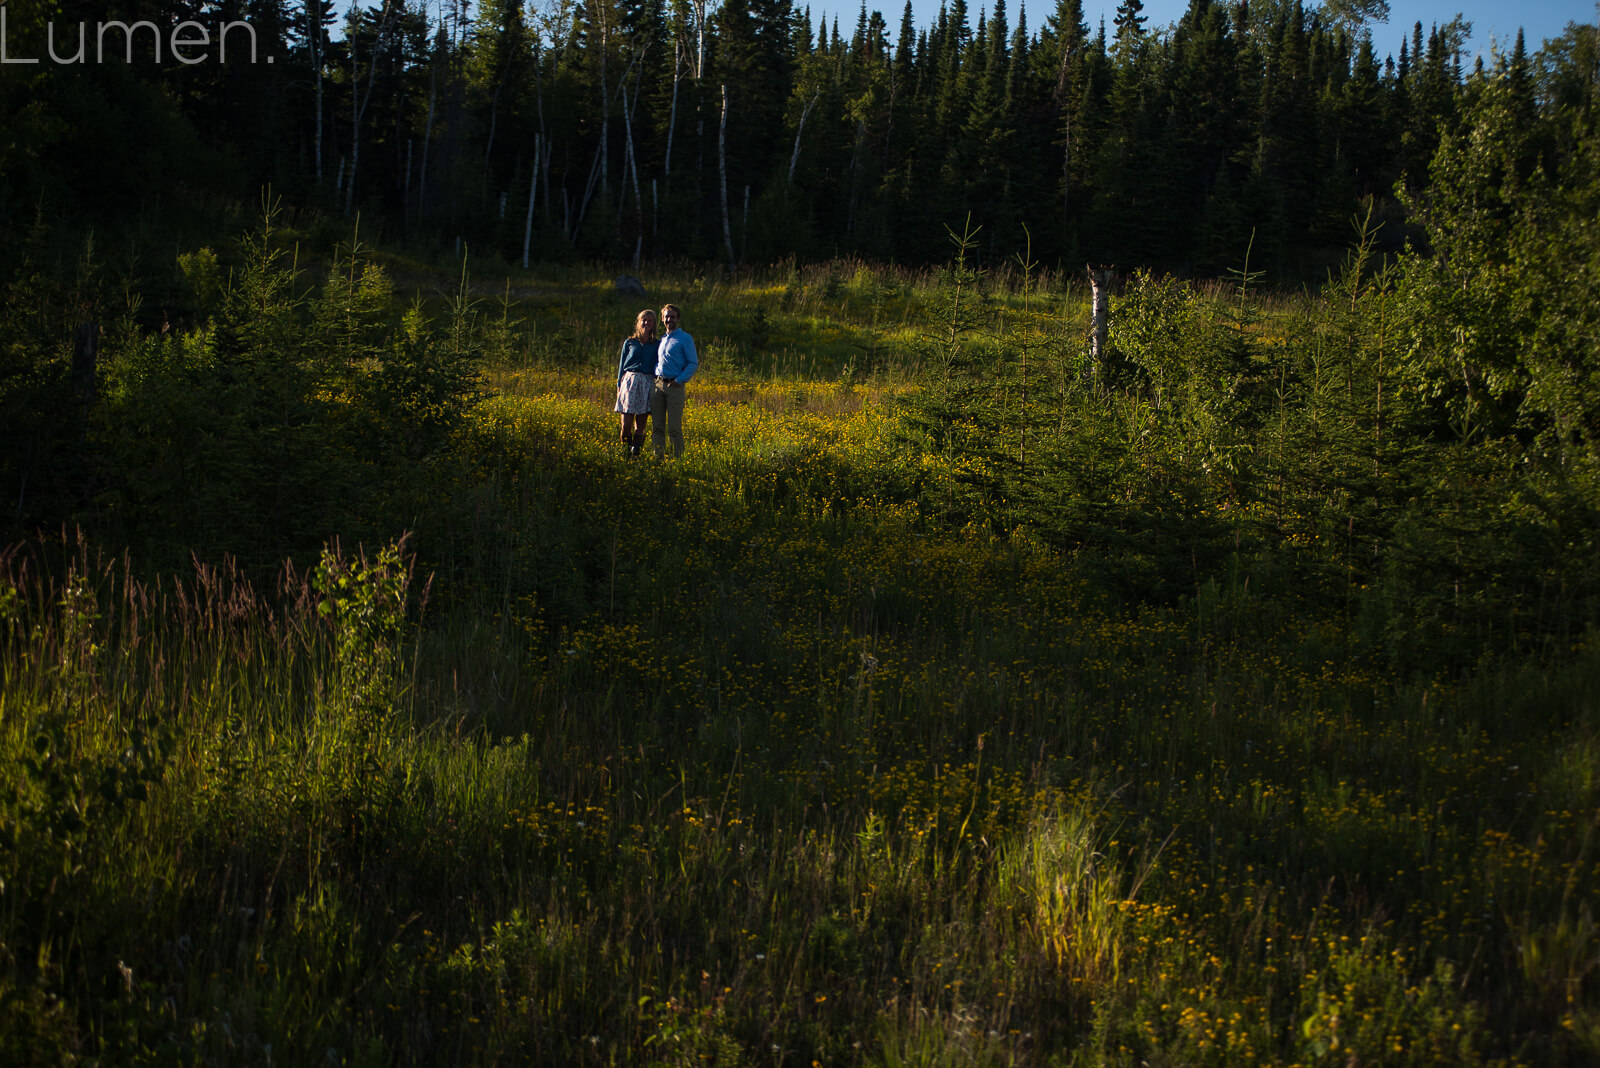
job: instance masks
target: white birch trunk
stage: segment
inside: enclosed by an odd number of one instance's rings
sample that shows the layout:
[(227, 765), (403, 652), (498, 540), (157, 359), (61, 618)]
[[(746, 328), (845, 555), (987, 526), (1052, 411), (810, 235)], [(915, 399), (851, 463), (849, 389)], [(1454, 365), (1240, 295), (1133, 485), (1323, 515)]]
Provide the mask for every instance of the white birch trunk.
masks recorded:
[(681, 58), (682, 46), (681, 41), (674, 37), (674, 63), (672, 96), (669, 111), (669, 120), (663, 170), (663, 178), (670, 178), (671, 159), (676, 120), (676, 113), (679, 85), (681, 78)]
[(851, 181), (851, 189), (847, 215), (847, 233), (854, 233), (855, 225), (855, 216), (859, 198), (859, 163), (867, 132), (865, 121), (861, 120), (858, 125), (850, 167)]
[[(547, 219), (549, 212), (548, 165), (550, 148), (548, 136), (546, 135), (542, 104), (542, 54), (537, 37), (535, 43), (534, 59), (536, 82), (536, 104), (539, 129), (535, 142), (535, 171), (536, 177), (542, 174), (545, 183), (544, 196)], [(543, 145), (544, 159), (540, 159), (539, 154), (541, 144)]]
[(435, 122), (437, 97), (438, 61), (435, 55), (430, 76), (430, 88), (428, 114), (426, 122), (418, 192), (417, 208), (419, 219), (425, 215), (429, 151)]
[(626, 132), (627, 136), (626, 145), (627, 157), (632, 183), (636, 212), (636, 241), (633, 262), (635, 274), (639, 270), (642, 245), (643, 223), (644, 221), (636, 154), (632, 132), (632, 119), (636, 111), (638, 87), (636, 82), (636, 90), (631, 107), (625, 107)]
[(316, 185), (321, 186), (324, 180), (323, 167), (323, 122), (324, 94), (321, 46), (322, 26), (315, 0), (306, 0), (305, 7), (308, 36), (311, 53), (310, 58), (315, 87), (314, 160)]
[(801, 149), (801, 141), (805, 124), (813, 108), (820, 96), (820, 90), (818, 90), (804, 108), (798, 124), (792, 153), (787, 175), (787, 182), (792, 185)]
[[(352, 212), (356, 169), (359, 161), (359, 155), (362, 109), (358, 106), (360, 99), (358, 70), (356, 56), (356, 42), (351, 40), (352, 86), (351, 96), (353, 125), (348, 185), (343, 186), (345, 199), (344, 211), (348, 215)], [(343, 168), (341, 168), (341, 182), (343, 179)]]
[(1063, 154), (1063, 210), (1065, 219), (1070, 203), (1070, 177), (1071, 139), (1072, 135), (1070, 121), (1066, 127), (1064, 139)]
[(378, 58), (382, 52), (386, 33), (393, 10), (387, 2), (384, 7), (375, 33), (372, 56), (369, 62), (369, 74), (365, 91), (360, 91), (356, 43), (353, 33), (351, 43), (352, 85), (352, 115), (353, 123), (349, 178), (345, 188), (346, 214), (353, 212), (353, 201), (356, 178), (358, 172), (362, 122), (374, 88), (378, 66)]
[(705, 30), (708, 14), (708, 6), (706, 0), (699, 0), (696, 4), (696, 22), (697, 44), (696, 62), (694, 76), (697, 82), (702, 78), (705, 58)]
[(578, 232), (586, 212), (587, 206), (594, 191), (603, 150), (603, 146), (597, 148), (588, 178), (583, 199), (580, 203), (577, 216), (568, 232), (569, 243), (575, 244)]
[(1111, 267), (1088, 265), (1086, 269), (1090, 279), (1092, 290), (1092, 306), (1089, 377), (1093, 379), (1100, 375), (1108, 344), (1110, 286), (1113, 272)]
[(491, 104), (491, 120), (486, 139), (485, 160), (485, 180), (487, 183), (493, 147), (497, 126), (498, 103), (504, 82), (504, 75), (496, 85)]
[(551, 200), (550, 201), (549, 178), (551, 168), (550, 164), (553, 147), (547, 134), (544, 138), (544, 154), (541, 169), (541, 173), (543, 185), (543, 200), (547, 219), (549, 215)]
[[(583, 200), (580, 205), (577, 219), (569, 235), (569, 241), (576, 243), (577, 230), (586, 214), (587, 206), (593, 196), (597, 177), (599, 177), (601, 198), (605, 199), (607, 195), (604, 173), (604, 164), (606, 156), (606, 146), (605, 127), (603, 123), (601, 141), (592, 165)], [(616, 93), (623, 97), (625, 111), (626, 107), (625, 81), (634, 69), (631, 62), (621, 77)], [(607, 101), (611, 94), (607, 91)]]
[(407, 138), (407, 143), (403, 195), (403, 215), (409, 228), (411, 209), (411, 189), (414, 153), (414, 138)]
[(725, 242), (730, 263), (730, 269), (737, 270), (737, 265), (732, 242), (728, 206), (725, 144), (728, 109), (728, 99), (726, 84), (721, 84), (722, 103), (718, 147), (721, 209)]
[(530, 189), (525, 220), (525, 228), (522, 266), (526, 270), (530, 265), (531, 237), (539, 178), (542, 135), (535, 133)]
[(602, 96), (602, 122), (600, 138), (600, 185), (602, 196), (606, 196), (609, 190), (608, 179), (609, 104), (610, 96), (607, 80), (607, 64), (609, 45), (609, 26), (605, 16), (605, 4), (598, 5), (601, 13), (600, 26), (600, 89)]

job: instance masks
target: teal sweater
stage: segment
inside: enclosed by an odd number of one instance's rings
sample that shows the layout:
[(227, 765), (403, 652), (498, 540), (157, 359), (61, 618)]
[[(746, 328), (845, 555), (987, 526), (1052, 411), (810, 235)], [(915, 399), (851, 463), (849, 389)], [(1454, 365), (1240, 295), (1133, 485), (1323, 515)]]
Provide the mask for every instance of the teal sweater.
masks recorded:
[(659, 341), (644, 342), (631, 336), (623, 340), (616, 379), (619, 385), (624, 374), (630, 371), (648, 374), (655, 373)]

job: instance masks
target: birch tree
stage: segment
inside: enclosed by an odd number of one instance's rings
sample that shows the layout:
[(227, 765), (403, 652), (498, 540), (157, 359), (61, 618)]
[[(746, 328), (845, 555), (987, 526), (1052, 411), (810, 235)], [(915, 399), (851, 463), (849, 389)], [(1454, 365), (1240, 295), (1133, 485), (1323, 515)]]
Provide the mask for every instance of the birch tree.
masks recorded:
[(518, 98), (522, 79), (531, 55), (530, 33), (523, 14), (522, 0), (480, 0), (473, 52), (473, 78), (488, 97), (489, 112), (484, 152), (485, 173), (490, 172), (503, 99), (513, 101)]
[(731, 270), (736, 270), (738, 266), (732, 243), (727, 194), (726, 145), (726, 133), (728, 113), (728, 98), (727, 87), (724, 83), (721, 87), (721, 118), (718, 143), (721, 212), (723, 232)]
[(323, 146), (325, 115), (324, 92), (324, 48), (326, 37), (326, 27), (333, 16), (331, 0), (305, 0), (303, 16), (308, 68), (311, 76), (314, 104), (313, 168), (315, 183), (320, 187), (324, 182), (323, 159)]
[(384, 0), (373, 31), (365, 88), (361, 84), (361, 74), (359, 61), (362, 23), (369, 16), (353, 5), (349, 11), (347, 35), (350, 42), (352, 123), (352, 135), (350, 165), (345, 192), (345, 211), (348, 215), (354, 211), (354, 194), (360, 156), (362, 125), (376, 83), (380, 60), (386, 47), (395, 12), (402, 5), (400, 0)]

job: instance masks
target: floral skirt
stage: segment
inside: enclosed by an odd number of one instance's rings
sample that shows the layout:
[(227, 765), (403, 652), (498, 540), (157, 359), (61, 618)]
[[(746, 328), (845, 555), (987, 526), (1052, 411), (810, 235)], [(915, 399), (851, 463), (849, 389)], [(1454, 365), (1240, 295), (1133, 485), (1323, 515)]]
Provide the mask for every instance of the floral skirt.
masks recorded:
[(639, 372), (626, 372), (618, 385), (614, 412), (628, 414), (649, 414), (654, 380), (653, 375)]

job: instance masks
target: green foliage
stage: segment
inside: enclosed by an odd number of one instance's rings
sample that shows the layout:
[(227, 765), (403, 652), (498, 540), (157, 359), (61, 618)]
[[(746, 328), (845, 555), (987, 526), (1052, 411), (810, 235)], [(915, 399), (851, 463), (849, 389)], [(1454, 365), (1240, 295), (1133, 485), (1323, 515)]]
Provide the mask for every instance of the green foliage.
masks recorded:
[[(1383, 266), (1370, 203), (1343, 268), (1291, 315), (1264, 313), (1246, 266), (1231, 300), (1179, 280), (1135, 272), (1112, 308), (1109, 391), (1066, 388), (1055, 414), (1038, 402), (1020, 405), (1038, 332), (992, 319), (940, 331), (947, 365), (902, 408), (907, 440), (943, 468), (921, 496), (934, 517), (956, 526), (979, 519), (998, 534), (1022, 527), (1094, 564), (1110, 589), (1140, 597), (1172, 598), (1224, 573), (1287, 567), (1305, 596), (1341, 604), (1402, 672), (1418, 669), (1422, 651), (1457, 665), (1492, 634), (1513, 645), (1583, 626), (1600, 586), (1586, 549), (1597, 502), (1585, 396), (1589, 312), (1573, 307), (1547, 316), (1545, 292), (1583, 290), (1592, 238), (1576, 236), (1587, 202), (1571, 200), (1585, 182), (1553, 184), (1515, 146), (1561, 141), (1545, 128), (1522, 128), (1510, 74), (1504, 71), (1475, 82), (1460, 134), (1443, 138), (1425, 216), (1434, 252)], [(1587, 157), (1574, 140), (1560, 157), (1570, 173)], [(964, 288), (947, 284), (949, 306), (959, 311)]]
[(24, 239), (16, 241), (18, 260), (12, 276), (0, 275), (0, 487), (5, 496), (7, 527), (15, 533), (41, 521), (58, 520), (81, 510), (89, 477), (82, 453), (88, 410), (94, 398), (94, 382), (84, 368), (74, 369), (74, 345), (92, 337), (107, 303), (105, 270), (93, 236), (86, 239), (69, 271), (53, 271), (48, 267), (52, 238), (42, 217)]
[(928, 387), (912, 395), (902, 408), (906, 444), (946, 458), (969, 458), (972, 462), (959, 477), (937, 487), (929, 496), (943, 520), (963, 523), (980, 517), (997, 501), (999, 484), (995, 474), (983, 460), (998, 411), (990, 371), (1002, 354), (982, 333), (993, 320), (994, 307), (982, 288), (984, 272), (973, 264), (978, 232), (969, 219), (962, 232), (948, 231), (956, 256), (939, 274), (929, 327), (915, 343), (916, 372)]
[(5, 889), (38, 924), (36, 945), (49, 941), (51, 900), (58, 891), (64, 892), (85, 875), (85, 860), (95, 855), (96, 837), (115, 831), (126, 807), (147, 799), (149, 786), (161, 778), (161, 757), (138, 729), (129, 733), (126, 750), (112, 757), (85, 748), (64, 715), (42, 721), (32, 743), (32, 752), (19, 759), (20, 779), (9, 784), (0, 802), (4, 809), (0, 840), (8, 858)]
[(1460, 998), (1453, 966), (1440, 960), (1432, 974), (1413, 981), (1402, 952), (1382, 953), (1382, 939), (1369, 935), (1352, 945), (1347, 938), (1330, 949), (1327, 968), (1302, 987), (1299, 1027), (1308, 1064), (1346, 1064), (1353, 1058), (1364, 1064), (1399, 1065), (1472, 1063), (1483, 1059), (1474, 1039), (1481, 1025), (1480, 1010)]
[(8, 980), (0, 980), (0, 1051), (7, 1063), (22, 1068), (67, 1068), (77, 1062), (84, 1043), (76, 1020), (62, 1001), (35, 986), (17, 988)]
[(339, 668), (338, 704), (350, 712), (391, 714), (399, 647), (404, 639), (410, 570), (398, 543), (383, 548), (370, 563), (363, 552), (353, 559), (346, 559), (336, 546), (325, 549), (312, 581), (313, 588), (322, 595), (317, 611), (334, 624), (336, 657)]
[(400, 678), (401, 654), (410, 629), (407, 618), (412, 562), (404, 553), (403, 541), (382, 548), (370, 562), (363, 550), (354, 558), (345, 558), (336, 545), (325, 548), (310, 585), (320, 596), (316, 611), (332, 624), (335, 673), (331, 705), (325, 712), (336, 735), (330, 754), (338, 769), (335, 790), (352, 810), (351, 818), (367, 825), (382, 807), (392, 802), (386, 759), (391, 748)]
[(453, 429), (477, 398), (473, 354), (484, 332), (480, 320), (462, 310), (441, 331), (419, 306), (401, 314), (387, 274), (357, 241), (338, 248), (324, 284), (308, 287), (269, 210), (260, 228), (246, 235), (225, 278), (218, 256), (208, 248), (179, 258), (197, 318), (191, 324), (152, 331), (141, 325), (137, 300), (106, 330), (100, 354), (103, 404), (96, 406), (78, 455), (94, 470), (97, 511), (154, 562), (193, 551), (213, 560), (226, 552), (255, 566), (269, 566), (286, 556), (309, 557), (331, 531), (360, 535), (412, 506), (408, 471), (415, 464), (440, 462)]
[(179, 253), (178, 258), (178, 267), (190, 291), (198, 316), (208, 316), (214, 311), (225, 286), (222, 270), (216, 253), (208, 246), (191, 253)]
[[(1560, 588), (1559, 599), (1582, 614), (1597, 580), (1585, 551), (1596, 513), (1593, 391), (1584, 386), (1592, 372), (1595, 236), (1585, 221), (1593, 209), (1597, 174), (1591, 149), (1564, 132), (1592, 110), (1592, 100), (1571, 110), (1530, 117), (1516, 67), (1503, 67), (1475, 81), (1457, 131), (1443, 137), (1432, 169), (1433, 183), (1419, 201), (1432, 253), (1406, 258), (1396, 287), (1398, 337), (1405, 385), (1435, 434), (1461, 443), (1432, 474), (1436, 508), (1418, 512), (1423, 526), (1438, 515), (1438, 534), (1453, 541), (1457, 575), (1505, 575), (1524, 590)], [(1551, 49), (1552, 76), (1570, 62), (1593, 65), (1592, 32), (1573, 30), (1575, 50)], [(1542, 544), (1566, 559), (1559, 579), (1533, 561), (1526, 547)]]

